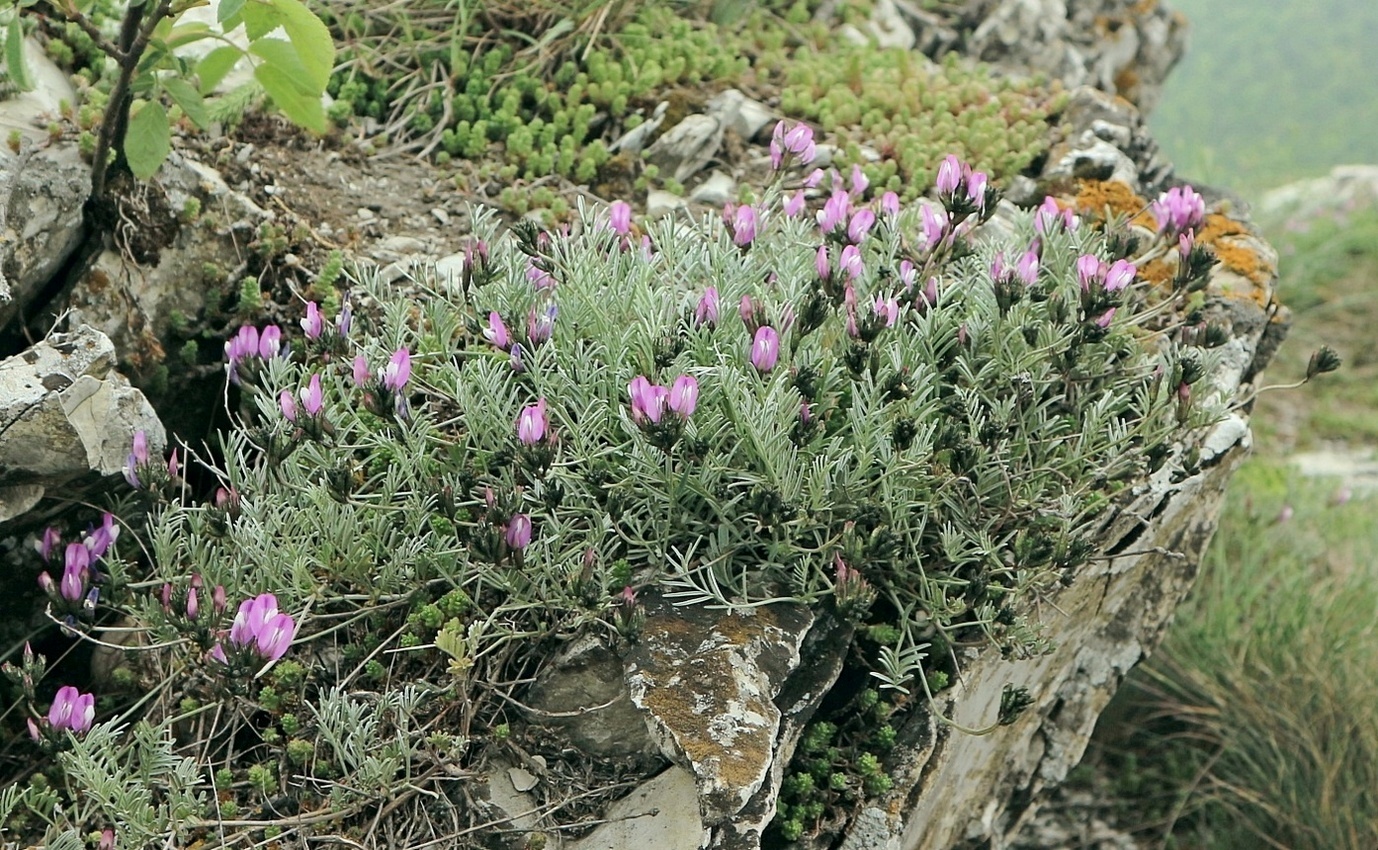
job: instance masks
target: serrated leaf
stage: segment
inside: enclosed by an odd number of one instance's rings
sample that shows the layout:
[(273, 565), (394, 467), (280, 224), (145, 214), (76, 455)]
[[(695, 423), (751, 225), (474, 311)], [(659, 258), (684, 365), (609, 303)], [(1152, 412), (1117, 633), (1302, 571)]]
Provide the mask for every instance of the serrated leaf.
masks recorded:
[(165, 89), (190, 120), (199, 128), (203, 130), (209, 126), (210, 122), (206, 106), (202, 97), (195, 87), (183, 79), (169, 76), (162, 81)]
[(278, 9), (269, 3), (256, 1), (244, 4), (243, 11), (243, 16), (246, 33), (251, 42), (256, 41), (274, 30), (283, 24), (282, 16)]
[(245, 4), (245, 0), (222, 0), (219, 5), (217, 11), (217, 22), (227, 29), (231, 29), (234, 27), (226, 25), (229, 20), (239, 14)]
[(285, 117), (300, 126), (318, 133), (324, 133), (328, 126), (319, 93), (301, 91), (300, 78), (295, 78), (280, 66), (265, 62), (255, 69), (254, 76)]
[(33, 84), (23, 54), (23, 32), (20, 18), (16, 13), (9, 24), (6, 39), (5, 54), (6, 64), (11, 83), (21, 91), (29, 91), (33, 89)]
[(150, 179), (164, 162), (171, 150), (171, 136), (167, 113), (161, 104), (155, 101), (145, 103), (137, 112), (131, 115), (124, 139), (123, 150), (129, 166), (135, 177), (142, 181)]
[(200, 60), (196, 67), (200, 93), (206, 95), (214, 91), (244, 55), (240, 48), (226, 45), (216, 48)]
[(332, 71), (335, 57), (335, 47), (329, 31), (325, 24), (299, 0), (272, 0), (281, 15), (281, 23), (317, 91), (324, 92)]

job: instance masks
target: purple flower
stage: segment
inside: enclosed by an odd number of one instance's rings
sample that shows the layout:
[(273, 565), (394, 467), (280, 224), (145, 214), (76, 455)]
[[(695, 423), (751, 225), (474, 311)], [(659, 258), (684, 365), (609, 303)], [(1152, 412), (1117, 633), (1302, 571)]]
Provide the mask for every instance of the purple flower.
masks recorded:
[(400, 392), (408, 382), (411, 371), (411, 363), (409, 350), (403, 347), (395, 351), (383, 371), (382, 382), (384, 387), (394, 392)]
[(641, 424), (648, 419), (653, 424), (658, 424), (663, 414), (669, 392), (665, 387), (651, 384), (645, 376), (637, 376), (629, 383), (628, 388), (631, 401), (631, 414), (634, 422)]
[(1039, 270), (1040, 260), (1036, 251), (1030, 249), (1021, 256), (1016, 265), (1015, 274), (1020, 280), (1028, 286), (1034, 285), (1037, 281)]
[(859, 244), (863, 241), (876, 221), (875, 213), (871, 209), (863, 208), (855, 211), (852, 216), (847, 231), (849, 241), (854, 244)]
[(791, 159), (805, 166), (815, 158), (816, 150), (812, 128), (806, 124), (798, 123), (786, 130), (785, 123), (782, 119), (776, 125), (772, 133), (770, 148), (772, 166), (773, 170), (779, 170), (785, 165), (785, 155), (790, 153)]
[(750, 362), (760, 373), (766, 373), (772, 370), (777, 363), (780, 351), (780, 338), (775, 329), (767, 325), (762, 325), (755, 332), (750, 352)]
[(509, 363), (513, 372), (521, 372), (525, 371), (524, 356), (523, 358), (524, 350), (520, 343), (513, 342), (509, 354)]
[(352, 323), (352, 310), (350, 305), (346, 299), (335, 319), (336, 332), (342, 339), (348, 336)]
[(304, 409), (309, 416), (315, 417), (319, 415), (323, 406), (323, 396), (319, 374), (313, 374), (306, 388), (300, 390), (300, 396)]
[(946, 237), (949, 224), (949, 219), (946, 213), (930, 204), (923, 204), (921, 212), (922, 224), (923, 247), (931, 251)]
[(802, 189), (794, 192), (784, 204), (783, 209), (784, 215), (790, 218), (794, 218), (800, 215), (804, 210), (806, 203), (806, 197), (805, 193)]
[(510, 345), (510, 336), (507, 328), (500, 315), (497, 311), (490, 311), (488, 319), (488, 325), (483, 332), (485, 338), (497, 348), (506, 351)]
[(525, 549), (530, 543), (532, 538), (532, 524), (528, 515), (518, 513), (512, 516), (506, 527), (505, 540), (509, 548), (518, 551)]
[(815, 264), (816, 271), (820, 280), (826, 281), (831, 278), (831, 263), (826, 245), (820, 245), (816, 253)]
[(190, 587), (186, 598), (185, 613), (188, 620), (196, 620), (199, 613), (199, 604), (197, 590), (195, 587)]
[[(267, 661), (274, 662), (281, 658), (295, 637), (297, 626), (291, 615), (279, 612), (276, 597), (269, 592), (241, 603), (230, 629), (229, 637), (231, 644), (240, 649), (251, 651)], [(226, 661), (222, 648), (218, 660)]]
[(695, 311), (695, 324), (702, 326), (715, 327), (718, 321), (720, 312), (720, 301), (718, 289), (714, 286), (709, 286), (699, 298)]
[(679, 375), (668, 392), (668, 407), (683, 419), (688, 419), (695, 409), (697, 404), (699, 389), (696, 379), (688, 375)]
[(859, 249), (854, 245), (847, 245), (842, 250), (840, 257), (840, 267), (848, 276), (853, 281), (859, 278), (865, 269)]
[(847, 192), (839, 189), (834, 192), (817, 215), (817, 220), (822, 234), (827, 235), (845, 225), (851, 212), (851, 198)]
[(899, 316), (899, 306), (898, 301), (895, 297), (885, 298), (881, 295), (876, 295), (872, 309), (875, 315), (882, 318), (886, 328), (892, 328), (896, 323)]
[(754, 333), (759, 326), (764, 323), (764, 311), (762, 307), (754, 302), (750, 295), (743, 295), (739, 303), (739, 314), (749, 333)]
[(1136, 266), (1122, 259), (1114, 262), (1105, 274), (1104, 287), (1107, 292), (1117, 291), (1125, 288), (1132, 282), (1137, 272)]
[(1176, 235), (1188, 230), (1193, 230), (1201, 224), (1205, 215), (1205, 199), (1188, 185), (1181, 187), (1175, 187), (1163, 193), (1152, 205), (1152, 211), (1157, 223), (1158, 234)]
[(281, 329), (276, 325), (269, 325), (260, 332), (259, 347), (259, 356), (266, 360), (277, 356), (282, 349), (281, 336)]
[(83, 733), (89, 729), (94, 719), (94, 706), (95, 698), (93, 694), (82, 694), (75, 686), (63, 686), (56, 694), (47, 716), (50, 725), (55, 731), (68, 730), (77, 734)]
[(516, 424), (519, 443), (525, 445), (533, 445), (540, 442), (544, 439), (548, 427), (547, 404), (543, 396), (536, 404), (525, 407), (520, 413)]
[(980, 210), (985, 210), (985, 194), (988, 177), (984, 172), (971, 172), (967, 180), (967, 196), (970, 202)]
[(323, 319), (315, 302), (308, 302), (306, 308), (306, 316), (299, 321), (307, 339), (314, 340), (320, 337), (324, 329)]
[(854, 164), (852, 169), (850, 183), (850, 192), (859, 198), (869, 187), (869, 180), (859, 164)]
[(137, 489), (141, 487), (141, 483), (137, 473), (140, 468), (146, 466), (149, 461), (149, 456), (146, 431), (138, 429), (133, 436), (132, 449), (128, 456), (124, 472), (125, 479), (133, 488)]
[(179, 470), (178, 450), (174, 448), (170, 454), (167, 467), (168, 475), (169, 479), (175, 480), (178, 476)]
[(917, 270), (912, 261), (905, 259), (899, 263), (899, 277), (904, 287), (905, 292), (909, 292), (916, 283)]
[(880, 202), (880, 207), (883, 213), (889, 217), (894, 218), (898, 216), (900, 211), (900, 202), (899, 197), (894, 191), (887, 191), (882, 196)]
[(1102, 329), (1105, 329), (1109, 327), (1113, 319), (1116, 309), (1115, 307), (1111, 307), (1095, 321), (1096, 326)]
[(631, 222), (631, 206), (625, 201), (618, 200), (611, 203), (609, 207), (609, 228), (618, 235), (625, 237), (629, 235)]
[(356, 356), (353, 362), (352, 378), (354, 383), (357, 387), (362, 387), (370, 381), (371, 375), (365, 357), (361, 354)]
[(536, 290), (543, 290), (553, 288), (556, 283), (553, 277), (546, 271), (537, 266), (534, 258), (528, 258), (528, 267), (526, 276)]
[(822, 181), (825, 175), (823, 169), (819, 168), (815, 168), (804, 180), (804, 187), (810, 189), (816, 188)]
[[(91, 532), (85, 539), (84, 543), (90, 551), (92, 560), (100, 559), (118, 537), (121, 529), (115, 522), (114, 514), (105, 511), (102, 520), (102, 524)], [(53, 541), (56, 543), (56, 536)]]
[(757, 213), (750, 204), (743, 204), (732, 210), (731, 223), (734, 245), (741, 247), (749, 246), (757, 236)]
[(946, 196), (955, 194), (961, 183), (963, 172), (963, 165), (955, 155), (949, 154), (939, 166), (935, 187), (939, 195)]
[(42, 558), (45, 563), (50, 560), (52, 552), (60, 543), (60, 535), (57, 529), (53, 527), (48, 527), (43, 534), (37, 543), (36, 547)]
[(1062, 228), (1068, 231), (1074, 231), (1077, 227), (1078, 221), (1071, 208), (1063, 209), (1052, 196), (1045, 196), (1044, 200), (1037, 210), (1034, 222), (1036, 231), (1040, 234), (1044, 234), (1054, 226), (1060, 224)]
[(558, 315), (558, 307), (554, 304), (549, 304), (544, 311), (538, 314), (534, 307), (528, 314), (528, 321), (527, 334), (528, 342), (534, 346), (539, 345), (549, 340), (553, 332), (554, 322)]
[(60, 585), (61, 596), (71, 602), (79, 602), (85, 594), (87, 582), (90, 576), (90, 566), (91, 562), (90, 551), (83, 543), (71, 543), (66, 547), (64, 572)]
[(1104, 273), (1104, 264), (1097, 256), (1090, 254), (1083, 254), (1076, 260), (1076, 268), (1080, 287), (1083, 292), (1089, 292), (1092, 284), (1100, 281)]
[(279, 396), (279, 404), (282, 415), (288, 422), (296, 423), (298, 413), (295, 399), (292, 393), (287, 390), (282, 390)]

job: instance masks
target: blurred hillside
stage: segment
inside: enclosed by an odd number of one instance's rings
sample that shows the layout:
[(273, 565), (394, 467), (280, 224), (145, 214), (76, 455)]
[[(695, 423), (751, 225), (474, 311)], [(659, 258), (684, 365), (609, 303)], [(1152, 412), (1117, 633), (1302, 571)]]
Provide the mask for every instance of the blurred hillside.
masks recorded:
[(1173, 5), (1191, 20), (1191, 38), (1187, 56), (1167, 80), (1162, 101), (1149, 120), (1157, 138), (1182, 175), (1207, 183), (1228, 187), (1253, 200), (1265, 189), (1300, 178), (1324, 175), (1334, 164), (1378, 162), (1378, 87), (1375, 83), (1375, 61), (1378, 57), (1378, 1), (1359, 0), (1174, 0)]

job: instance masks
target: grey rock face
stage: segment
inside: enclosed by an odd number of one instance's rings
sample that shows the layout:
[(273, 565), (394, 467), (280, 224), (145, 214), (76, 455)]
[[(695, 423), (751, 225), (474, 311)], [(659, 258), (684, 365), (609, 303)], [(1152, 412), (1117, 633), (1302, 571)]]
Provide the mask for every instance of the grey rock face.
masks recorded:
[(84, 325), (72, 333), (56, 334), (30, 349), (0, 363), (0, 486), (0, 523), (11, 520), (46, 495), (85, 475), (112, 476), (122, 473), (135, 431), (146, 431), (153, 452), (166, 443), (166, 432), (145, 397), (115, 370), (115, 348), (107, 336)]

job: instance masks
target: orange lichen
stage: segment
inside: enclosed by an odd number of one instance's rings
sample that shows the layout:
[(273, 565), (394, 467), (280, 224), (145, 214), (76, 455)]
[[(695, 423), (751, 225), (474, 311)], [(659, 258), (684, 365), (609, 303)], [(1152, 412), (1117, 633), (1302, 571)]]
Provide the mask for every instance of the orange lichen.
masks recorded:
[(1149, 211), (1149, 203), (1121, 181), (1081, 180), (1079, 184), (1075, 202), (1076, 208), (1080, 214), (1098, 221), (1104, 221), (1113, 216), (1129, 217), (1131, 223), (1151, 229), (1156, 229), (1156, 223)]
[(1244, 277), (1258, 285), (1259, 291), (1252, 294), (1253, 299), (1263, 304), (1272, 299), (1267, 285), (1276, 275), (1276, 267), (1270, 259), (1264, 257), (1237, 237), (1247, 237), (1251, 235), (1247, 227), (1240, 222), (1220, 214), (1209, 214), (1197, 234), (1198, 242), (1211, 248), (1226, 269)]
[(1166, 286), (1175, 278), (1177, 271), (1177, 262), (1173, 253), (1174, 259), (1170, 260), (1165, 257), (1161, 257), (1150, 261), (1138, 267), (1138, 277), (1153, 286)]
[(1116, 73), (1113, 81), (1118, 94), (1128, 97), (1130, 93), (1137, 91), (1139, 87), (1140, 81), (1138, 73), (1131, 66), (1126, 66)]

